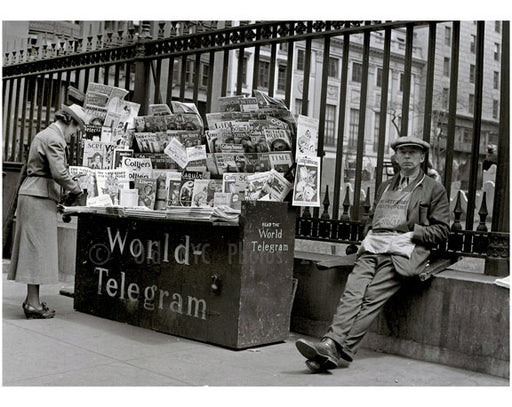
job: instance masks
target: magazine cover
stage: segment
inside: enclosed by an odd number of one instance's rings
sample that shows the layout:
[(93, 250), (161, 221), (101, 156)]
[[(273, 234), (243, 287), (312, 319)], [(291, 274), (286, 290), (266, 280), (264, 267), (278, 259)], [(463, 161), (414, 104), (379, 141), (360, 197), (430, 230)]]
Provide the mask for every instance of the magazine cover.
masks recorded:
[(164, 153), (134, 153), (134, 158), (146, 158), (150, 159), (153, 169), (173, 169), (177, 170), (179, 167), (169, 156)]
[(306, 156), (297, 158), (297, 165), (294, 188), (293, 199), (293, 205), (297, 206), (320, 207), (320, 157), (308, 157)]
[(248, 183), (245, 196), (245, 200), (257, 200), (262, 198), (268, 194), (266, 189), (267, 181), (269, 177), (269, 172), (260, 172), (262, 173), (257, 173), (247, 176), (247, 183)]
[(148, 112), (150, 116), (161, 116), (170, 115), (172, 114), (171, 110), (167, 104), (149, 104), (148, 108)]
[[(167, 206), (167, 202), (169, 190), (168, 191), (170, 180), (175, 177), (176, 171), (156, 169), (153, 169), (151, 178), (156, 179), (156, 189), (155, 210), (164, 210)], [(181, 174), (179, 174), (179, 179), (181, 179)]]
[(113, 165), (113, 169), (116, 169), (122, 166), (122, 159), (125, 157), (130, 157), (130, 158), (134, 156), (134, 149), (116, 148), (114, 150)]
[(196, 179), (194, 183), (192, 195), (192, 207), (209, 207), (213, 206), (213, 203), (215, 192), (221, 192), (222, 186), (222, 180), (204, 179)]
[(271, 152), (272, 151), (292, 151), (291, 144), (291, 138), (288, 130), (282, 129), (264, 129), (264, 133), (266, 141)]
[(269, 172), (269, 176), (267, 180), (267, 184), (263, 190), (269, 195), (269, 200), (283, 202), (292, 187), (292, 183), (285, 179), (283, 175), (273, 169)]
[(103, 195), (109, 195), (114, 205), (119, 205), (119, 191), (124, 188), (127, 189), (129, 188), (129, 184), (128, 171), (125, 169), (110, 169), (106, 170), (95, 170), (98, 192), (98, 196)]
[(219, 97), (217, 101), (217, 111), (222, 112), (241, 112), (241, 99), (243, 99), (246, 97), (243, 95), (237, 95), (235, 96), (227, 96)]
[(180, 193), (182, 181), (182, 173), (175, 171), (177, 172), (169, 172), (167, 179), (168, 184), (167, 187), (168, 194), (167, 199), (167, 207), (180, 206)]
[(139, 206), (144, 206), (150, 209), (154, 209), (156, 198), (156, 180), (152, 178), (143, 178), (137, 177), (135, 180), (135, 189), (138, 189), (139, 203), (138, 201)]
[(256, 97), (244, 97), (246, 98), (241, 98), (239, 101), (240, 107), (240, 111), (245, 112), (247, 112), (258, 111), (259, 109), (258, 101)]
[(99, 141), (84, 140), (83, 152), (82, 161), (82, 166), (84, 166), (93, 169), (106, 169), (106, 144)]
[(165, 148), (164, 153), (170, 157), (174, 161), (182, 168), (186, 167), (188, 163), (187, 149), (181, 142), (180, 140), (173, 138)]
[(137, 178), (151, 178), (153, 170), (150, 158), (123, 157), (121, 161), (121, 168), (127, 170), (129, 174), (129, 180), (133, 181)]
[(317, 157), (318, 136), (319, 120), (314, 118), (306, 117), (308, 116), (298, 115), (297, 125), (296, 156), (298, 157), (300, 156)]
[(275, 170), (281, 173), (286, 173), (290, 169), (293, 164), (292, 152), (288, 151), (283, 152), (273, 152), (269, 153), (270, 167)]
[(199, 166), (206, 167), (206, 158), (207, 160), (206, 145), (197, 145), (199, 146), (186, 147), (187, 157), (187, 168), (192, 167), (197, 167)]
[(97, 191), (96, 178), (95, 171), (87, 167), (79, 166), (69, 166), (69, 172), (72, 177), (76, 179), (79, 185), (82, 190), (87, 190), (87, 200), (90, 197), (94, 197), (98, 195)]

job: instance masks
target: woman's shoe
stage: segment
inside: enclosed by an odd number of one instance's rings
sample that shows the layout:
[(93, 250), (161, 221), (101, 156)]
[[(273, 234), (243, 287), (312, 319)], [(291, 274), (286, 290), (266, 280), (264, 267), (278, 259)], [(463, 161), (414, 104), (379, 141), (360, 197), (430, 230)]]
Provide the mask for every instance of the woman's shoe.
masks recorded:
[(40, 310), (31, 305), (24, 302), (22, 306), (24, 312), (27, 319), (49, 319), (55, 317), (55, 310), (49, 308), (46, 303), (42, 302)]

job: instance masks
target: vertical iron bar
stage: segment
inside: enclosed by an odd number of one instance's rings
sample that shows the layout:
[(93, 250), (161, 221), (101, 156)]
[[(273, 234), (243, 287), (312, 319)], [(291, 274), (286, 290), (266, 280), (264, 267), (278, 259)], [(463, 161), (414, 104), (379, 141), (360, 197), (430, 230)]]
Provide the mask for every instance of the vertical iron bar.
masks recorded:
[(171, 105), (172, 97), (173, 84), (174, 74), (174, 56), (170, 56), (168, 64), (169, 64), (168, 68), (167, 87), (167, 91), (166, 100), (169, 105)]
[(26, 118), (27, 102), (28, 96), (29, 80), (28, 76), (24, 78), (23, 94), (22, 103), (21, 128), (20, 135), (20, 148), (18, 152), (17, 161), (19, 162), (23, 162), (24, 156), (23, 158), (24, 144), (25, 134), (26, 122)]
[(50, 124), (52, 100), (53, 96), (53, 75), (54, 74), (50, 73), (48, 83), (46, 97), (46, 108), (45, 123), (45, 127), (48, 127)]
[[(429, 25), (429, 36), (427, 56), (427, 71), (425, 95), (424, 121), (423, 126), (423, 140), (431, 143), (432, 106), (434, 82), (435, 60), (436, 30), (438, 25), (434, 22), (430, 22)], [(429, 152), (427, 152), (424, 164), (424, 169), (426, 173), (429, 157)]]
[(194, 77), (193, 98), (193, 103), (197, 105), (198, 100), (199, 88), (199, 84), (201, 80), (200, 75), (201, 58), (201, 54), (200, 53), (196, 53), (195, 63), (194, 70)]
[(45, 85), (45, 76), (44, 74), (39, 77), (38, 96), (38, 104), (37, 106), (38, 110), (36, 124), (36, 134), (40, 132), (41, 130), (42, 111), (43, 103), (43, 96)]
[[(258, 86), (258, 82), (259, 66), (260, 50), (260, 46), (259, 44), (255, 46), (255, 50), (253, 68), (252, 88), (257, 90)], [(259, 38), (259, 31), (258, 29), (257, 38), (258, 40)]]
[(361, 178), (363, 158), (365, 143), (364, 137), (365, 133), (366, 108), (368, 81), (369, 60), (370, 38), (370, 31), (364, 31), (363, 54), (362, 78), (359, 111), (358, 136), (356, 160), (356, 176), (354, 186), (354, 194), (353, 217), (355, 220), (359, 220), (360, 199), (361, 185)]
[(84, 71), (84, 94), (87, 90), (89, 82), (90, 70), (89, 68), (85, 68)]
[[(79, 89), (80, 81), (80, 76), (81, 68), (80, 70), (79, 68), (75, 70), (74, 86), (78, 89)], [(86, 83), (85, 85), (87, 85)]]
[(120, 73), (120, 65), (118, 62), (116, 65), (115, 63), (114, 78), (114, 85), (115, 87), (119, 87)]
[(238, 60), (237, 73), (236, 90), (236, 94), (239, 95), (242, 93), (243, 72), (244, 64), (245, 47), (240, 47), (238, 51)]
[(109, 77), (110, 65), (105, 65), (104, 68), (104, 74), (103, 81), (105, 85), (108, 85), (109, 81)]
[(131, 62), (127, 62), (125, 66), (125, 81), (124, 88), (129, 91), (130, 90), (131, 76)]
[(14, 161), (16, 154), (16, 149), (19, 138), (18, 137), (18, 126), (19, 106), (20, 102), (21, 84), (21, 78), (18, 78), (15, 80), (16, 84), (16, 92), (14, 109), (13, 126), (12, 138), (13, 144), (12, 142), (11, 150), (10, 161)]
[(343, 41), (343, 54), (340, 89), (338, 120), (338, 130), (337, 143), (334, 180), (335, 184), (334, 188), (333, 207), (332, 219), (338, 219), (340, 202), (342, 164), (344, 135), (345, 125), (346, 101), (348, 78), (349, 55), (350, 45), (350, 34), (344, 34)]
[[(325, 116), (327, 96), (328, 80), (329, 69), (330, 49), (330, 36), (326, 35), (324, 39), (323, 54), (323, 58), (321, 86), (321, 94), (320, 99), (322, 102), (320, 105), (319, 119), (318, 142), (317, 156), (321, 158), (321, 163), (323, 160), (323, 156), (325, 155), (324, 148)], [(327, 23), (327, 28), (330, 28), (329, 23)]]
[(180, 88), (180, 102), (184, 102), (185, 98), (186, 78), (187, 56), (187, 54), (186, 54), (182, 56), (181, 67)]
[(408, 25), (406, 31), (406, 48), (404, 66), (403, 94), (402, 101), (402, 109), (401, 132), (400, 136), (408, 136), (409, 115), (411, 86), (412, 53), (413, 49), (413, 41), (414, 25)]
[(510, 142), (510, 73), (509, 69), (510, 65), (510, 21), (502, 21), (502, 36), (501, 75), (500, 108), (498, 154), (498, 163), (496, 175), (496, 186), (493, 209), (492, 227), (491, 231), (509, 232), (510, 228), (509, 223), (509, 186), (510, 182), (509, 177), (510, 164), (509, 160)]
[[(311, 55), (312, 39), (307, 37), (305, 44), (305, 49), (304, 72), (303, 84), (302, 95), (302, 104), (301, 109), (302, 115), (307, 116), (309, 107), (309, 86), (310, 82), (311, 60)], [(310, 20), (307, 24), (307, 31), (308, 33), (312, 32), (312, 23)]]
[(31, 91), (29, 121), (28, 146), (32, 143), (33, 134), (34, 111), (36, 103), (36, 98), (37, 92), (36, 94), (37, 84), (37, 78), (36, 76), (32, 76), (31, 78), (30, 76), (31, 87)]
[(228, 77), (229, 67), (229, 50), (225, 48), (223, 58), (223, 70), (222, 74), (221, 91), (221, 97), (222, 97), (226, 96), (227, 88)]
[[(447, 130), (446, 154), (445, 152), (446, 161), (453, 161), (453, 153), (456, 127), (458, 82), (460, 35), (460, 21), (454, 21), (452, 25), (452, 49), (450, 63), (450, 78), (449, 101), (449, 105)], [(449, 198), (451, 195), (452, 166), (450, 166), (445, 168), (443, 184), (444, 183)]]
[[(294, 47), (294, 43), (293, 39), (288, 41), (287, 62), (286, 74), (285, 97), (285, 104), (289, 109), (291, 105), (292, 82), (293, 76), (293, 61)], [(290, 34), (292, 35), (294, 32), (294, 25), (293, 21), (290, 25)]]
[(62, 72), (58, 72), (57, 74), (56, 83), (57, 83), (56, 88), (58, 90), (56, 94), (54, 106), (54, 110), (56, 111), (60, 109), (61, 104), (62, 78)]
[(215, 53), (214, 51), (210, 51), (209, 62), (208, 83), (207, 87), (206, 104), (206, 113), (210, 113), (211, 111), (212, 102), (213, 86), (214, 65), (215, 63)]
[(378, 146), (377, 159), (376, 183), (374, 190), (374, 200), (376, 197), (378, 188), (382, 182), (382, 177), (384, 156), (387, 120), (388, 101), (390, 68), (391, 44), (391, 28), (386, 28), (385, 30), (384, 49), (382, 75), (382, 81), (380, 105), (379, 124)]
[(473, 230), (473, 226), (475, 206), (475, 198), (477, 186), (477, 175), (479, 159), (481, 134), (483, 91), (484, 65), (484, 51), (485, 25), (485, 21), (478, 21), (477, 24), (476, 62), (475, 89), (475, 101), (473, 117), (472, 155), (469, 180), (468, 205), (466, 220), (466, 230)]
[(277, 55), (277, 47), (276, 43), (272, 43), (271, 46), (271, 54), (270, 63), (269, 76), (268, 95), (272, 97), (274, 96), (275, 78), (275, 71)]
[(4, 160), (9, 160), (8, 154), (9, 148), (9, 142), (11, 138), (11, 117), (13, 104), (12, 101), (13, 97), (14, 79), (10, 79), (9, 82), (9, 90), (7, 102), (6, 123), (5, 133), (3, 138), (4, 140)]
[[(100, 67), (98, 66), (94, 68), (94, 81), (95, 83), (99, 83), (99, 79)], [(75, 78), (77, 82), (78, 80), (77, 78)]]

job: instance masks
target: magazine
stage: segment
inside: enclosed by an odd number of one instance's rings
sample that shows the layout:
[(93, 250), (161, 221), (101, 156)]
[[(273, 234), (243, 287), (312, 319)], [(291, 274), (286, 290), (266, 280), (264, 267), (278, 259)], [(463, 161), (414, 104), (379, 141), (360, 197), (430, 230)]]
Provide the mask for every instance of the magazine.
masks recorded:
[(240, 107), (240, 111), (245, 112), (258, 111), (259, 109), (258, 101), (256, 97), (244, 97), (246, 98), (241, 98), (239, 101)]
[(287, 151), (283, 152), (273, 152), (269, 153), (270, 167), (275, 170), (281, 173), (286, 173), (290, 169), (293, 164), (292, 152)]
[(69, 166), (69, 172), (72, 177), (77, 180), (79, 185), (82, 190), (87, 191), (87, 199), (97, 196), (97, 188), (95, 171), (87, 167), (79, 166)]
[(149, 209), (154, 209), (155, 205), (156, 197), (156, 179), (150, 178), (146, 178), (136, 177), (135, 182), (135, 187), (138, 191), (139, 202), (139, 206), (144, 206)]
[(180, 193), (182, 181), (182, 173), (175, 171), (177, 172), (169, 172), (167, 179), (168, 185), (167, 183), (167, 188), (168, 194), (166, 207), (168, 208), (174, 206), (180, 206)]
[(320, 157), (310, 157), (304, 156), (297, 158), (297, 165), (294, 188), (293, 199), (293, 205), (297, 206), (320, 207)]
[(192, 195), (192, 207), (202, 207), (213, 206), (214, 196), (215, 192), (221, 192), (222, 188), (222, 180), (206, 179), (196, 179), (194, 183)]
[(149, 104), (148, 109), (148, 111), (149, 115), (154, 116), (161, 116), (170, 115), (172, 114), (171, 110), (167, 104)]
[(121, 161), (121, 168), (127, 170), (129, 174), (129, 180), (133, 181), (137, 178), (151, 178), (152, 176), (153, 170), (150, 158), (141, 158), (123, 157)]
[(164, 153), (170, 157), (174, 161), (182, 168), (186, 167), (188, 163), (188, 158), (187, 151), (186, 147), (182, 144), (180, 140), (173, 138), (165, 148)]
[(300, 156), (317, 157), (318, 136), (319, 120), (314, 118), (306, 117), (308, 116), (298, 115), (297, 125), (296, 156), (298, 157)]
[(227, 96), (219, 97), (217, 101), (218, 105), (217, 111), (222, 112), (241, 112), (241, 99), (243, 99), (246, 97), (243, 95), (237, 95), (235, 96)]
[(108, 169), (106, 170), (96, 170), (95, 172), (97, 183), (98, 192), (98, 196), (102, 195), (106, 195), (110, 196), (111, 200), (114, 205), (119, 205), (119, 191), (122, 189), (129, 189), (129, 184), (128, 171), (125, 169)]
[(134, 150), (132, 149), (120, 148), (115, 148), (114, 150), (113, 165), (113, 169), (116, 169), (122, 166), (122, 158), (127, 157), (133, 157), (134, 155)]
[(84, 140), (83, 152), (82, 161), (82, 166), (84, 166), (93, 169), (106, 169), (106, 143), (100, 142), (101, 141)]
[(269, 200), (282, 202), (286, 197), (292, 188), (292, 183), (285, 179), (283, 175), (276, 171), (272, 169), (269, 173), (269, 177), (267, 180), (266, 191), (269, 196)]
[(149, 158), (151, 162), (153, 169), (173, 169), (177, 170), (179, 167), (169, 156), (164, 153), (134, 153), (134, 158)]
[(245, 200), (258, 200), (268, 194), (265, 187), (270, 174), (267, 172), (262, 172), (253, 174), (247, 176), (247, 183), (248, 183), (245, 195)]
[(282, 129), (264, 129), (264, 133), (266, 141), (269, 147), (270, 151), (292, 151), (291, 144), (291, 138), (288, 130)]
[[(161, 210), (166, 209), (167, 205), (169, 183), (172, 178), (176, 178), (175, 174), (177, 173), (176, 171), (156, 169), (153, 169), (151, 178), (156, 179), (156, 189), (155, 210)], [(181, 174), (179, 174), (179, 178), (181, 179)]]

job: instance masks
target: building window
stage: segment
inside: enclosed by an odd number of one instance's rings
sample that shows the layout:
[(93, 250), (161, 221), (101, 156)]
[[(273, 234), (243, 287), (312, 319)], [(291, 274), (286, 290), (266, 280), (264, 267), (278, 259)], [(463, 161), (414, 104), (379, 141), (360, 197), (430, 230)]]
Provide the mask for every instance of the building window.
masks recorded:
[(378, 146), (380, 130), (380, 112), (375, 112), (374, 117), (374, 129), (373, 148), (373, 152), (377, 152), (378, 150)]
[(189, 60), (188, 62), (187, 60), (186, 71), (186, 81), (187, 85), (192, 86), (194, 85), (195, 73), (195, 61)]
[(404, 78), (404, 74), (402, 73), (400, 73), (399, 82), (399, 91), (402, 92), (403, 92), (403, 86)]
[(297, 70), (299, 70), (303, 71), (304, 69), (305, 55), (305, 51), (301, 49), (298, 49), (297, 56)]
[(279, 51), (286, 52), (288, 51), (288, 45), (290, 45), (286, 42), (282, 43), (280, 43), (279, 46)]
[(295, 102), (295, 117), (297, 117), (302, 114), (302, 99), (297, 99), (296, 97)]
[(498, 117), (498, 113), (499, 107), (498, 100), (493, 100), (493, 108), (492, 117), (495, 119), (499, 118)]
[(201, 85), (201, 86), (206, 87), (208, 86), (209, 72), (209, 64), (205, 63), (203, 63), (202, 66)]
[(451, 27), (445, 27), (445, 34), (444, 39), (445, 45), (450, 46), (451, 42)]
[(352, 81), (361, 83), (362, 79), (362, 65), (361, 63), (353, 62), (352, 67)]
[(442, 109), (446, 110), (448, 109), (449, 101), (449, 89), (447, 88), (443, 88), (442, 91)]
[(472, 143), (472, 133), (470, 130), (470, 129), (465, 128), (463, 131), (463, 143), (466, 144), (471, 145)]
[(475, 99), (474, 101), (474, 96), (473, 94), (469, 94), (468, 103), (468, 112), (472, 114), (474, 111), (474, 105)]
[(500, 21), (495, 21), (495, 31), (498, 33), (502, 32), (501, 31), (501, 25)]
[(499, 61), (500, 59), (500, 44), (496, 43), (494, 45), (494, 59), (495, 61)]
[(280, 64), (278, 66), (278, 80), (277, 89), (284, 92), (286, 88), (286, 65)]
[(353, 148), (354, 150), (357, 146), (357, 143), (359, 123), (359, 111), (360, 110), (351, 108), (350, 111), (349, 137), (348, 144), (348, 148)]
[(475, 49), (476, 49), (475, 45), (476, 41), (476, 36), (473, 34), (471, 34), (470, 48), (470, 52), (473, 53), (475, 53)]
[(450, 58), (446, 57), (444, 57), (443, 66), (443, 75), (449, 77), (450, 75)]
[(264, 88), (268, 88), (269, 84), (270, 63), (265, 61), (260, 61), (259, 63), (258, 82), (259, 86)]
[(335, 144), (335, 131), (336, 109), (336, 105), (326, 104), (325, 126), (324, 129), (324, 141), (325, 145), (334, 146)]
[(377, 68), (377, 75), (376, 86), (380, 88), (382, 87), (382, 83), (383, 69), (381, 68)]
[(499, 72), (495, 71), (493, 73), (493, 89), (499, 89)]
[(475, 66), (474, 64), (470, 64), (469, 82), (471, 83), (475, 83)]
[(339, 72), (339, 68), (338, 70), (339, 64), (339, 59), (337, 58), (329, 57), (329, 66), (328, 75), (329, 77), (338, 78)]

